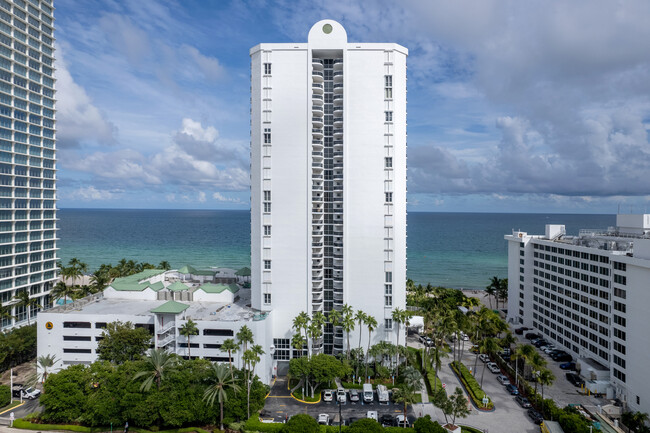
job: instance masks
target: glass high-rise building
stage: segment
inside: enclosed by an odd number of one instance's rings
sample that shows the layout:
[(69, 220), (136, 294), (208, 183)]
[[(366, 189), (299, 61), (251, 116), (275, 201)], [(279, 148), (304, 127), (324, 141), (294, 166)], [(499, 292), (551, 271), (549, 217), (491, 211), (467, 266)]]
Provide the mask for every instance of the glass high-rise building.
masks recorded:
[[(54, 58), (54, 10), (52, 0), (0, 0), (0, 301), (12, 317), (4, 317), (0, 324), (2, 329), (24, 325), (42, 309), (52, 305), (49, 293), (57, 277), (56, 252), (56, 137)], [(40, 303), (28, 309), (18, 304), (16, 297), (20, 292), (26, 292)]]

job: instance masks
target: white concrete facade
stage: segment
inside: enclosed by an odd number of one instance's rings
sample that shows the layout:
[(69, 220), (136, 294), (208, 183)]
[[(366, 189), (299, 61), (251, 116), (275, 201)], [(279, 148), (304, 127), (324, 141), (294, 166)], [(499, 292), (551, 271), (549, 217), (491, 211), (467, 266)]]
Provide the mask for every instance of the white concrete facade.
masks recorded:
[[(43, 308), (48, 309), (52, 303), (49, 293), (57, 278), (56, 257), (56, 133), (54, 61), (54, 24), (52, 0), (4, 2), (1, 9), (0, 24), (0, 301), (15, 318), (5, 318), (0, 323), (0, 329), (4, 330), (25, 324)], [(24, 290), (37, 299), (41, 307), (33, 306), (29, 311), (18, 305), (14, 297)]]
[(535, 329), (556, 346), (563, 348), (587, 368), (580, 371), (589, 386), (597, 386), (604, 381), (610, 381), (606, 391), (609, 397), (619, 398), (632, 411), (650, 412), (650, 380), (647, 371), (647, 361), (650, 357), (650, 336), (647, 331), (647, 315), (650, 306), (650, 215), (617, 215), (617, 226), (604, 230), (581, 230), (579, 236), (566, 236), (562, 225), (547, 225), (546, 235), (531, 235), (517, 231), (504, 237), (508, 242), (508, 321)]
[[(56, 371), (74, 364), (90, 364), (98, 359), (97, 345), (107, 324), (115, 321), (130, 322), (137, 327), (146, 327), (152, 334), (154, 347), (165, 349), (184, 357), (192, 356), (225, 363), (229, 362), (228, 353), (220, 350), (223, 341), (230, 338), (237, 341), (236, 335), (243, 326), (250, 328), (253, 334), (254, 344), (259, 344), (268, 355), (271, 351), (271, 337), (269, 324), (273, 313), (261, 313), (246, 306), (250, 303), (250, 290), (240, 289), (233, 300), (233, 294), (227, 290), (220, 293), (207, 293), (199, 287), (187, 288), (199, 295), (188, 301), (177, 302), (168, 299), (166, 288), (179, 279), (175, 271), (162, 272), (156, 275), (139, 280), (140, 285), (155, 284), (165, 285), (156, 291), (148, 287), (140, 291), (136, 285), (109, 287), (102, 293), (84, 298), (67, 305), (57, 306), (39, 314), (37, 320), (37, 356), (53, 355), (57, 361), (52, 370)], [(263, 382), (270, 383), (272, 374), (271, 356), (262, 356), (255, 372)], [(190, 319), (196, 323), (199, 333), (190, 338), (189, 349), (187, 338), (179, 334), (180, 329)], [(152, 312), (171, 301), (184, 310), (175, 312)], [(233, 354), (233, 364), (241, 369), (242, 349)]]
[[(286, 346), (293, 335), (292, 321), (301, 311), (329, 313), (347, 304), (374, 317), (379, 322), (372, 341), (396, 341), (396, 328), (390, 319), (394, 308), (405, 308), (406, 254), (406, 58), (409, 52), (398, 44), (348, 43), (345, 29), (336, 21), (324, 20), (315, 24), (309, 32), (308, 43), (261, 44), (251, 49), (251, 247), (252, 308), (273, 312), (273, 336), (276, 347)], [(312, 349), (326, 353), (337, 353), (345, 349), (342, 330), (326, 326), (325, 338)], [(290, 350), (276, 350), (276, 359), (288, 359)], [(368, 345), (368, 332), (364, 329), (362, 346)]]

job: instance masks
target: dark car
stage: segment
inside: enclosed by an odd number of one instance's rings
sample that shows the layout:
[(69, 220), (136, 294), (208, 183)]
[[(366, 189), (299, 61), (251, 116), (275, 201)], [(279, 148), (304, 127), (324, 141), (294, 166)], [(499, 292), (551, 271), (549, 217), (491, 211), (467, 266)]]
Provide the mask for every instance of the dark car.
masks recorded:
[(567, 380), (575, 386), (580, 387), (584, 385), (585, 383), (584, 381), (578, 374), (574, 373), (566, 373), (566, 376)]
[(505, 389), (512, 395), (519, 395), (519, 392), (516, 386), (512, 384), (510, 384), (505, 387)]
[(571, 356), (571, 355), (565, 353), (565, 354), (556, 355), (552, 358), (554, 361), (561, 362), (569, 362), (573, 360), (573, 359)]
[(527, 398), (522, 396), (523, 395), (518, 395), (515, 397), (515, 401), (523, 408), (530, 408), (531, 406), (531, 404)]
[(536, 333), (533, 332), (525, 334), (525, 338), (529, 340), (532, 340), (536, 338), (539, 338), (539, 335)]
[(530, 329), (526, 327), (521, 327), (516, 329), (515, 328), (515, 333), (519, 335), (521, 335), (526, 331)]
[(575, 362), (565, 362), (561, 364), (558, 366), (562, 369), (571, 370), (575, 370), (576, 366)]
[(396, 425), (395, 424), (395, 420), (393, 416), (389, 414), (383, 414), (379, 419), (380, 424), (384, 427), (388, 427)]
[(543, 418), (541, 414), (532, 408), (527, 411), (529, 416), (534, 423), (539, 425), (543, 422)]
[(539, 348), (548, 344), (548, 342), (546, 340), (542, 339), (538, 340), (534, 343), (535, 348), (536, 347)]

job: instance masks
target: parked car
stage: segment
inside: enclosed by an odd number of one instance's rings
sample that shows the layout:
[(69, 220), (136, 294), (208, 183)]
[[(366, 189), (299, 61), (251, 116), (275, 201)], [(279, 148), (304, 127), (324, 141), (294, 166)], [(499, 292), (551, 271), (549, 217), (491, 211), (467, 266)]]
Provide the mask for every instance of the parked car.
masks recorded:
[(380, 417), (379, 421), (380, 423), (383, 427), (387, 427), (394, 426), (395, 420), (393, 416), (389, 414), (384, 414)]
[(543, 418), (541, 414), (532, 408), (527, 411), (529, 416), (534, 423), (539, 425), (543, 422)]
[(359, 402), (360, 398), (359, 395), (359, 391), (355, 389), (351, 389), (349, 392), (350, 400), (352, 402)]
[(566, 377), (568, 381), (574, 385), (574, 386), (579, 387), (583, 386), (585, 383), (584, 381), (578, 374), (574, 373), (566, 373)]
[(401, 427), (410, 427), (408, 419), (405, 418), (404, 415), (397, 415), (396, 420), (396, 426)]
[(541, 339), (534, 343), (534, 345), (535, 347), (540, 348), (540, 347), (548, 344), (547, 340)]
[(463, 332), (462, 333), (461, 331), (460, 336), (463, 341), (469, 341), (469, 336)]
[(327, 414), (319, 414), (317, 419), (318, 423), (318, 424), (325, 425), (329, 425), (329, 415)]
[(526, 331), (530, 329), (526, 327), (525, 327), (521, 327), (514, 330), (517, 335), (521, 335)]
[(539, 335), (537, 333), (531, 332), (529, 334), (528, 332), (525, 336), (526, 339), (531, 340), (538, 338), (539, 338)]
[(557, 355), (551, 359), (555, 360), (553, 361), (562, 362), (569, 362), (573, 360), (572, 356), (568, 354), (564, 353), (564, 354)]
[(511, 384), (509, 384), (505, 386), (506, 390), (507, 391), (512, 395), (519, 395), (519, 393), (518, 389), (515, 385)]
[(14, 398), (21, 398), (31, 400), (35, 399), (39, 397), (42, 391), (29, 387), (24, 387), (19, 384), (14, 386), (12, 389), (12, 394)]
[(499, 383), (505, 386), (510, 385), (510, 382), (507, 376), (501, 374), (496, 377), (496, 378)]
[(486, 354), (480, 354), (479, 357), (480, 360), (485, 363), (485, 362), (489, 362), (490, 360), (489, 356)]
[(332, 390), (325, 390), (323, 393), (323, 401), (328, 402), (332, 402), (333, 400), (333, 394)]
[(515, 397), (515, 401), (523, 408), (530, 408), (531, 406), (531, 404), (527, 398), (522, 396), (523, 395), (518, 395)]
[(568, 353), (563, 350), (557, 350), (551, 354), (551, 358), (554, 359), (557, 357), (564, 355), (568, 355)]
[(487, 369), (491, 371), (491, 372), (495, 374), (500, 373), (500, 369), (496, 363), (492, 362), (486, 364)]
[(341, 388), (340, 387), (337, 391), (337, 401), (340, 403), (344, 404), (348, 401), (347, 400), (345, 389)]
[(551, 344), (545, 346), (541, 349), (547, 354), (551, 354), (550, 353), (555, 350), (555, 346)]
[(367, 418), (372, 419), (376, 421), (378, 421), (378, 415), (377, 411), (367, 411)]
[(569, 370), (575, 370), (576, 366), (575, 362), (565, 362), (561, 364), (558, 366), (562, 369)]

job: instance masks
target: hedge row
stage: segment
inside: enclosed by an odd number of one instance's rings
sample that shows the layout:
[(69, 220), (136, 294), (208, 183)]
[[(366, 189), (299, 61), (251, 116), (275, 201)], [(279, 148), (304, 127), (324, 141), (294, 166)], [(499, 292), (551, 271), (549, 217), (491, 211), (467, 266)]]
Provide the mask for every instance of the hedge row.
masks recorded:
[[(242, 432), (249, 433), (257, 432), (262, 433), (280, 433), (285, 425), (284, 423), (262, 423), (259, 419), (259, 414), (254, 414), (241, 428)], [(402, 433), (412, 431), (412, 428), (405, 429), (400, 427), (384, 427), (381, 432), (388, 433)], [(329, 426), (321, 425), (320, 428), (321, 433), (339, 433), (339, 425), (331, 425)], [(344, 432), (348, 430), (348, 426), (342, 426), (340, 431)], [(233, 424), (229, 427), (233, 428)]]
[(0, 408), (7, 406), (11, 403), (11, 390), (9, 386), (5, 385), (0, 385)]
[(454, 360), (451, 364), (452, 369), (456, 372), (476, 406), (482, 410), (490, 410), (494, 409), (494, 404), (488, 396), (489, 401), (485, 409), (482, 400), (487, 395), (481, 388), (479, 384), (464, 364)]
[[(111, 427), (89, 427), (77, 425), (49, 424), (41, 424), (33, 423), (20, 419), (16, 419), (13, 424), (14, 428), (43, 431), (57, 430), (61, 430), (85, 433), (95, 433), (111, 431)], [(185, 427), (187, 428), (174, 429), (157, 431), (156, 433), (211, 433), (207, 430), (196, 427)], [(134, 428), (130, 428), (129, 432), (148, 433), (154, 433), (154, 432), (144, 429)], [(112, 430), (120, 430), (122, 426), (113, 426)]]

